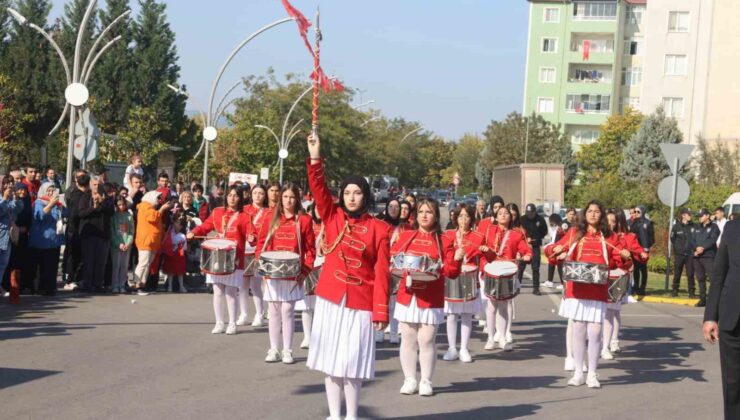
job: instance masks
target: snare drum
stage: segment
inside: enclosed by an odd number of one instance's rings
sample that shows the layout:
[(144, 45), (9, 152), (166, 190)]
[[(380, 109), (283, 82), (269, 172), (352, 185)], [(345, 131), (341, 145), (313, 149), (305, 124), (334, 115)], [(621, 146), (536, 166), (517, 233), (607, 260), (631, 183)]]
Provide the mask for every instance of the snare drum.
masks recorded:
[(224, 239), (210, 239), (203, 242), (201, 246), (201, 256), (200, 261), (201, 271), (207, 274), (216, 275), (226, 275), (234, 273), (235, 269), (236, 243), (230, 240)]
[(630, 281), (629, 273), (621, 269), (613, 269), (615, 270), (610, 270), (608, 278), (608, 289), (609, 301), (613, 303), (621, 302), (628, 290)]
[(303, 283), (304, 291), (304, 295), (314, 295), (317, 284), (320, 277), (321, 271), (321, 267), (317, 267), (305, 278)]
[(484, 286), (484, 294), (489, 298), (495, 300), (508, 300), (514, 298), (519, 292), (519, 286), (516, 277), (518, 270), (518, 266), (515, 262), (509, 261), (494, 261), (485, 265), (483, 274)]
[(255, 275), (256, 262), (255, 259), (255, 248), (248, 243), (247, 243), (245, 247), (244, 262), (244, 277), (250, 277)]
[(462, 270), (458, 278), (454, 279), (447, 278), (445, 281), (445, 300), (452, 302), (465, 302), (475, 300), (478, 295), (478, 291), (477, 266), (472, 264), (463, 265)]
[(604, 285), (608, 283), (608, 266), (603, 264), (597, 264), (573, 261), (565, 261), (563, 264), (563, 276), (564, 280), (580, 283)]
[(420, 256), (400, 253), (391, 258), (391, 274), (400, 279), (406, 273), (415, 281), (436, 281), (439, 277), (440, 265), (439, 261), (433, 260), (427, 256)]
[(261, 253), (257, 266), (257, 271), (260, 276), (272, 279), (292, 279), (298, 277), (301, 271), (300, 256), (294, 252), (284, 251), (267, 251)]

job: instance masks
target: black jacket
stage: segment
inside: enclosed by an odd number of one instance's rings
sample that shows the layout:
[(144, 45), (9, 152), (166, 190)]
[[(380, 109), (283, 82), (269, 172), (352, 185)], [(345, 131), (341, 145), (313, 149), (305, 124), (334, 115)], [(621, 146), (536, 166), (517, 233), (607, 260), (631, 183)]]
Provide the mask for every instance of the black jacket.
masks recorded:
[(644, 217), (639, 218), (635, 219), (630, 227), (630, 231), (635, 234), (638, 238), (639, 243), (645, 250), (649, 250), (653, 246), (655, 242), (654, 235), (654, 227), (652, 221)]
[(714, 258), (717, 250), (716, 244), (720, 234), (719, 227), (710, 221), (706, 226), (699, 225), (695, 225), (692, 237), (692, 246), (693, 248), (692, 253), (698, 247), (704, 248), (704, 250), (700, 257)]
[(65, 195), (65, 204), (69, 211), (67, 223), (67, 232), (77, 236), (79, 229), (79, 220), (78, 211), (80, 200), (86, 193), (81, 191), (75, 184), (66, 190)]
[(531, 219), (525, 215), (521, 220), (522, 225), (526, 231), (528, 238), (533, 241), (529, 244), (532, 246), (542, 246), (542, 240), (548, 233), (548, 224), (542, 216), (538, 215), (533, 219)]
[(711, 284), (704, 316), (704, 321), (717, 321), (721, 330), (731, 331), (735, 328), (740, 317), (740, 268), (740, 220), (734, 220), (725, 225), (720, 246), (713, 264), (713, 271), (711, 275)]
[(110, 229), (110, 220), (115, 211), (113, 203), (111, 199), (105, 199), (98, 207), (94, 207), (91, 193), (85, 193), (80, 200), (78, 208), (79, 222), (79, 233), (81, 238), (90, 237), (96, 237), (104, 239), (110, 239), (111, 232)]
[(678, 255), (692, 255), (694, 248), (692, 245), (692, 238), (695, 226), (690, 220), (686, 225), (679, 221), (676, 221), (676, 223), (673, 227), (670, 238), (674, 248), (674, 252)]

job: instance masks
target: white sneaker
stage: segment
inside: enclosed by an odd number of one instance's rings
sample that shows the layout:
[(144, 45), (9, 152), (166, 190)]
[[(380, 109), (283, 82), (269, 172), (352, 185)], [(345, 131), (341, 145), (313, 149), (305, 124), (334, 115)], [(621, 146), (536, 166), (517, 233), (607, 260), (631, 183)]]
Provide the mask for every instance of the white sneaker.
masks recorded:
[(300, 346), (301, 349), (307, 349), (309, 348), (309, 344), (310, 342), (309, 337), (304, 337), (304, 338), (301, 343)]
[(493, 336), (493, 340), (496, 342), (499, 342), (501, 337), (500, 338), (500, 333), (497, 331), (496, 331)]
[(137, 291), (137, 295), (140, 296), (148, 296), (149, 294), (149, 293), (141, 289), (138, 289)]
[(598, 380), (598, 374), (594, 373), (589, 373), (587, 376), (586, 383), (589, 388), (593, 388), (597, 389), (601, 387), (601, 385), (599, 381)]
[(406, 395), (412, 395), (418, 391), (418, 383), (416, 379), (414, 378), (405, 378), (402, 386), (400, 390), (400, 393)]
[(612, 341), (610, 344), (609, 348), (612, 353), (617, 353), (621, 352), (621, 349), (618, 341)]
[(375, 331), (374, 336), (375, 342), (378, 343), (383, 343), (384, 339), (384, 335), (385, 335), (383, 331)]
[(293, 364), (294, 360), (292, 354), (292, 350), (283, 350), (282, 353), (282, 363), (287, 364)]
[(565, 364), (564, 369), (566, 371), (573, 371), (575, 370), (573, 358), (569, 357), (568, 356), (565, 360)]
[(247, 325), (248, 321), (247, 315), (245, 314), (241, 314), (236, 322), (236, 325), (239, 326), (243, 326)]
[(505, 341), (506, 340), (503, 340), (499, 342), (499, 347), (504, 350), (504, 351), (509, 352), (513, 350), (513, 344)]
[(545, 281), (547, 282), (544, 282), (543, 286), (549, 288), (553, 288), (554, 284), (554, 283), (550, 281)]
[(511, 333), (509, 332), (507, 332), (505, 338), (506, 342), (509, 343), (513, 343), (513, 338)]
[(400, 341), (400, 334), (396, 333), (390, 333), (389, 342), (392, 344), (398, 344)]
[(557, 289), (555, 290), (563, 290), (563, 286), (562, 284), (558, 284), (555, 288)]
[(608, 348), (604, 348), (601, 353), (601, 358), (605, 360), (614, 360), (614, 356), (613, 355)]
[(469, 350), (465, 348), (461, 348), (459, 352), (459, 360), (464, 363), (468, 363), (472, 362), (472, 356), (470, 355)]
[(233, 335), (237, 334), (237, 330), (236, 325), (237, 324), (229, 323), (227, 328), (226, 331), (226, 335)]
[(494, 337), (489, 337), (484, 347), (485, 350), (492, 350), (494, 349), (496, 345), (496, 341), (492, 338)]
[(638, 301), (634, 296), (630, 295), (628, 297), (628, 303), (637, 303)]
[(580, 386), (586, 383), (586, 379), (585, 379), (583, 374), (575, 374), (568, 382), (569, 387), (570, 386)]
[(265, 362), (271, 363), (276, 362), (280, 360), (280, 352), (276, 349), (269, 349), (267, 353), (267, 355), (265, 359)]
[(443, 360), (448, 361), (452, 361), (457, 360), (459, 356), (458, 353), (457, 349), (454, 347), (450, 347), (447, 351), (443, 356)]
[(256, 315), (253, 320), (251, 324), (252, 327), (262, 327), (263, 325), (262, 317), (258, 315)]
[(427, 379), (422, 379), (419, 384), (419, 395), (422, 396), (430, 396), (434, 395), (434, 393), (431, 381)]
[(65, 285), (63, 289), (69, 291), (77, 290), (78, 286), (77, 284), (73, 282), (74, 283), (69, 283)]
[(486, 326), (486, 320), (482, 319), (478, 320), (478, 326), (483, 327), (485, 328)]
[(226, 331), (224, 323), (219, 323), (217, 322), (211, 332), (213, 334), (221, 334), (225, 332)]

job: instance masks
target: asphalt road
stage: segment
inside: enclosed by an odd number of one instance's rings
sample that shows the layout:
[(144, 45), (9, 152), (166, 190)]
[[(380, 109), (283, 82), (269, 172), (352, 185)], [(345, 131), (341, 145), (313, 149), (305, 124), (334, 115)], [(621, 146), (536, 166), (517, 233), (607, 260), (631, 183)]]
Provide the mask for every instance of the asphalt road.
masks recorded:
[[(120, 296), (93, 296), (65, 293), (53, 298), (25, 297), (21, 306), (0, 305), (0, 395), (2, 418), (15, 419), (319, 419), (327, 417), (322, 375), (305, 368), (306, 350), (296, 349), (301, 339), (300, 318), (296, 318), (295, 365), (267, 364), (263, 361), (268, 345), (266, 328), (241, 327), (237, 336), (210, 335), (213, 318), (210, 295), (204, 293), (176, 294), (162, 293), (146, 297)], [(362, 418), (505, 419), (527, 417), (554, 419), (590, 418), (607, 419), (642, 418), (721, 419), (721, 388), (717, 347), (701, 342), (701, 311), (695, 308), (642, 303), (627, 305), (623, 311), (622, 352), (615, 361), (602, 362), (599, 370), (602, 390), (567, 387), (568, 374), (563, 369), (565, 321), (556, 316), (557, 294), (534, 297), (528, 288), (516, 300), (516, 318), (513, 329), (516, 350), (510, 353), (483, 350), (485, 337), (477, 326), (471, 343), (474, 363), (465, 364), (440, 360), (447, 344), (443, 329), (437, 338), (439, 358), (433, 380), (436, 393), (434, 397), (403, 396), (398, 393), (402, 380), (397, 347), (386, 343), (377, 349), (377, 378), (364, 384), (360, 413)]]

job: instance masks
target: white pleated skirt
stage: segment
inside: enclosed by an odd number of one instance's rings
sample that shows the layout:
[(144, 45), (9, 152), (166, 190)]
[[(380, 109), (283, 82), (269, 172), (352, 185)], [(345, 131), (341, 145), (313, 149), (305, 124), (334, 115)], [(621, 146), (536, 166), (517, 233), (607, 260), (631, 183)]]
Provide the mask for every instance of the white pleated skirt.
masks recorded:
[(206, 274), (206, 284), (221, 284), (226, 286), (235, 287), (244, 287), (246, 283), (243, 277), (243, 270), (237, 269), (234, 273), (225, 275), (220, 275)]
[(445, 318), (444, 308), (419, 308), (416, 303), (416, 296), (414, 295), (409, 305), (409, 307), (397, 302), (393, 313), (393, 317), (400, 322), (419, 324), (436, 325), (443, 323)]
[(464, 302), (459, 302), (445, 301), (444, 312), (446, 314), (453, 314), (457, 315), (464, 314), (475, 314), (479, 313), (482, 309), (483, 305), (480, 295), (473, 300)]
[(317, 296), (308, 354), (307, 367), (313, 370), (320, 371), (327, 375), (344, 378), (359, 379), (374, 379), (375, 367), (375, 343), (373, 331), (372, 312), (346, 308), (346, 295), (339, 305)]
[(303, 311), (314, 310), (316, 305), (316, 295), (304, 295), (304, 298), (296, 302), (295, 310), (299, 311)]
[(566, 298), (561, 301), (559, 309), (559, 316), (576, 321), (602, 323), (604, 318), (608, 303), (600, 301), (570, 298)]
[(288, 302), (300, 300), (304, 298), (304, 294), (303, 289), (296, 281), (290, 280), (264, 279), (264, 291), (263, 300), (271, 302)]

